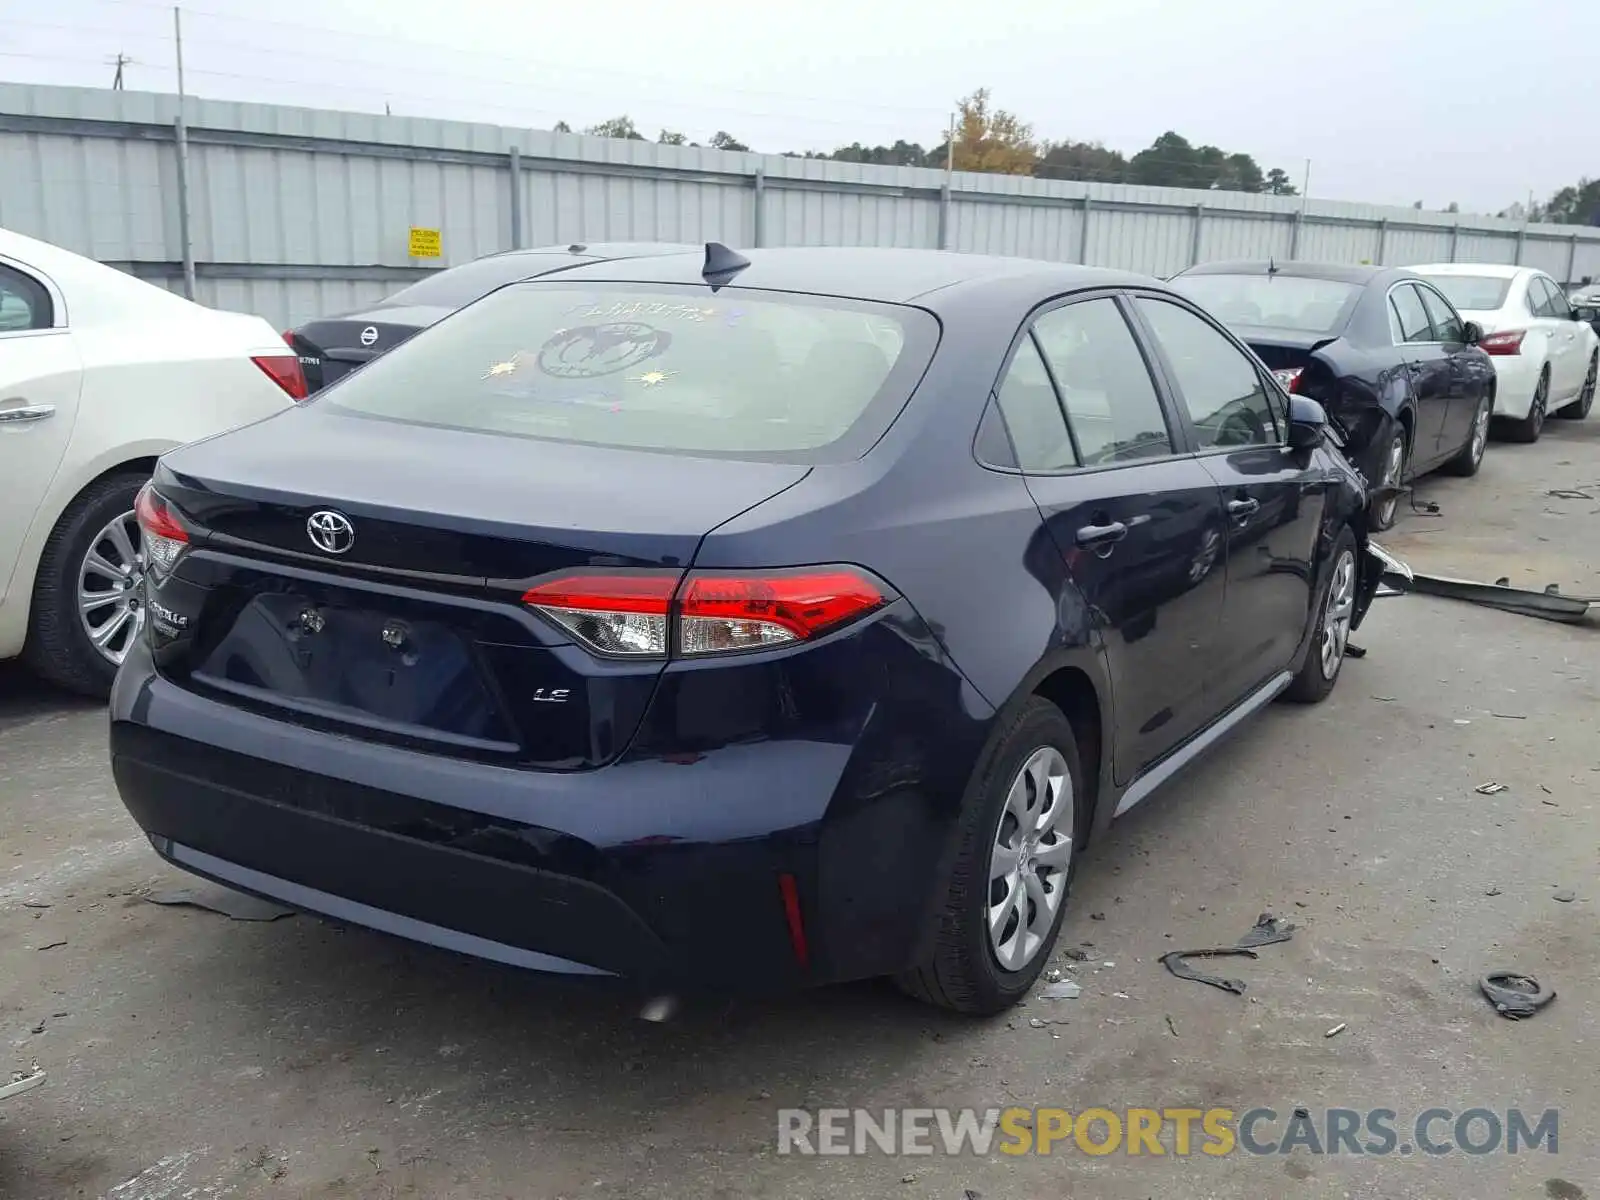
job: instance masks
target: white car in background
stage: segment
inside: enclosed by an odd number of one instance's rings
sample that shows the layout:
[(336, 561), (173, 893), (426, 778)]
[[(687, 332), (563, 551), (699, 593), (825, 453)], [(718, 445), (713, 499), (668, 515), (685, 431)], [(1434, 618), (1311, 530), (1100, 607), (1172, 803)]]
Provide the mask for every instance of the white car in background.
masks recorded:
[(54, 246), (0, 229), (0, 659), (22, 656), (37, 672), (58, 685), (93, 696), (105, 696), (118, 666), (143, 627), (141, 542), (133, 503), (159, 455), (172, 448), (271, 415), (306, 395), (299, 361), (270, 324), (258, 317), (210, 310), (134, 277)]
[(1455, 263), (1410, 267), (1444, 293), (1463, 318), (1477, 323), (1485, 334), (1478, 345), (1492, 356), (1497, 375), (1494, 415), (1504, 419), (1508, 432), (1516, 441), (1537, 441), (1547, 416), (1585, 418), (1592, 407), (1600, 365), (1600, 338), (1551, 277), (1537, 269), (1504, 265)]

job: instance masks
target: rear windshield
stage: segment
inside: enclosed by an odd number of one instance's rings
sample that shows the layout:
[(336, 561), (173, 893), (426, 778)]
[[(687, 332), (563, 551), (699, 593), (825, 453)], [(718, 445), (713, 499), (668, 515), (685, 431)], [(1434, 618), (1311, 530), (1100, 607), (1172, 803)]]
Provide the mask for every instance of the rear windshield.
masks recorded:
[(466, 306), (499, 287), (543, 273), (555, 266), (583, 261), (551, 255), (509, 254), (491, 256), (441, 271), (390, 295), (382, 302), (387, 306), (422, 306), (455, 309)]
[(1170, 284), (1226, 324), (1287, 330), (1315, 334), (1336, 334), (1343, 331), (1362, 292), (1360, 286), (1344, 282), (1280, 274), (1270, 275), (1197, 274), (1177, 276)]
[(1512, 280), (1487, 276), (1446, 274), (1448, 275), (1423, 275), (1425, 279), (1445, 295), (1457, 310), (1492, 311), (1503, 307)]
[(417, 424), (596, 445), (699, 454), (805, 461), (859, 457), (882, 433), (906, 401), (938, 343), (938, 322), (923, 310), (843, 299), (687, 286), (529, 282), (507, 287), (437, 324), (327, 389), (321, 401), (355, 414)]

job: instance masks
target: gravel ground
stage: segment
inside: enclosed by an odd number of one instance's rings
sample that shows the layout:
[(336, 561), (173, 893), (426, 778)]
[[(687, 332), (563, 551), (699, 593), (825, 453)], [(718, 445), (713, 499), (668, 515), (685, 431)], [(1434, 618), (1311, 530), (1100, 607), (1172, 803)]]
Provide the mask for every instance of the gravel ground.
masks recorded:
[[(12, 668), (0, 676), (0, 1072), (38, 1062), (50, 1073), (44, 1087), (0, 1105), (0, 1196), (11, 1198), (366, 1197), (882, 1197), (1013, 1200), (1088, 1194), (1103, 1200), (1231, 1198), (1600, 1197), (1597, 987), (1600, 983), (1600, 620), (1569, 628), (1439, 599), (1381, 599), (1332, 699), (1314, 710), (1275, 706), (1195, 770), (1135, 811), (1086, 857), (1062, 941), (1089, 959), (1058, 964), (1083, 985), (1080, 1000), (1032, 1000), (1008, 1018), (973, 1023), (926, 1011), (878, 984), (683, 1013), (665, 1024), (642, 1023), (614, 994), (585, 991), (299, 916), (262, 924), (144, 902), (141, 893), (190, 882), (155, 859), (116, 799), (105, 760), (103, 711), (43, 692)], [(804, 1157), (776, 1153), (779, 1107), (971, 1106), (1276, 1108), (1275, 1139), (1294, 1106), (1395, 1109), (1402, 1142), (1421, 1109), (1559, 1110), (1559, 1153), (1404, 1155), (1089, 1156), (1067, 1141), (1052, 1156)], [(1427, 481), (1419, 492), (1440, 514), (1409, 513), (1386, 541), (1420, 568), (1600, 595), (1600, 418), (1554, 423), (1536, 446), (1493, 445), (1479, 479)], [(1171, 978), (1156, 960), (1172, 948), (1231, 943), (1267, 909), (1299, 924), (1294, 940), (1220, 967), (1250, 981), (1245, 997)], [(1532, 1021), (1498, 1018), (1475, 989), (1480, 973), (1510, 965), (1554, 984), (1560, 997)], [(1594, 501), (1552, 499), (1551, 488), (1586, 489)]]

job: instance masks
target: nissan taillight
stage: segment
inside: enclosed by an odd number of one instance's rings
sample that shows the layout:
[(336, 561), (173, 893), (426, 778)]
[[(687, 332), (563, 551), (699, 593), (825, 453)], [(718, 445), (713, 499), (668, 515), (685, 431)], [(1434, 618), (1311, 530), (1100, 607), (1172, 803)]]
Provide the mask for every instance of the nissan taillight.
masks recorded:
[(308, 386), (298, 356), (292, 353), (253, 356), (252, 361), (292, 399), (299, 402), (308, 396)]
[(1504, 356), (1519, 355), (1527, 330), (1507, 330), (1484, 335), (1478, 343), (1481, 349), (1492, 356)]
[(790, 645), (821, 636), (877, 610), (894, 598), (890, 591), (866, 573), (848, 565), (768, 571), (701, 570), (688, 573), (651, 571), (577, 572), (541, 583), (525, 591), (523, 602), (550, 619), (592, 651), (609, 656), (633, 658), (702, 657)]
[(189, 543), (188, 532), (165, 500), (148, 481), (136, 496), (134, 511), (143, 536), (144, 561), (147, 572), (158, 581), (172, 570)]
[(1272, 375), (1289, 393), (1298, 393), (1300, 389), (1300, 382), (1304, 372), (1304, 368), (1287, 368), (1273, 370)]

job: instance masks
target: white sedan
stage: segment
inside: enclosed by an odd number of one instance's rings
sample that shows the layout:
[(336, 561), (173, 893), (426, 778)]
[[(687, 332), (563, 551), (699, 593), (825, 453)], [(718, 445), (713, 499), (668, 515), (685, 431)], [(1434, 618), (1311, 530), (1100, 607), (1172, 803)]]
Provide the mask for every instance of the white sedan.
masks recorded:
[(143, 625), (141, 536), (133, 512), (135, 496), (150, 474), (156, 458), (169, 449), (274, 414), (306, 395), (298, 360), (268, 322), (258, 317), (210, 310), (102, 264), (36, 240), (0, 229), (0, 660), (20, 655), (45, 678), (75, 691), (102, 697)]
[(1479, 345), (1492, 356), (1497, 375), (1494, 415), (1503, 418), (1513, 439), (1529, 442), (1537, 440), (1548, 415), (1584, 418), (1592, 407), (1600, 365), (1600, 336), (1584, 321), (1552, 278), (1543, 272), (1529, 267), (1456, 263), (1410, 267), (1444, 293), (1462, 317), (1479, 325), (1484, 335)]

